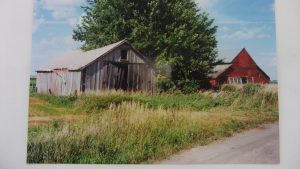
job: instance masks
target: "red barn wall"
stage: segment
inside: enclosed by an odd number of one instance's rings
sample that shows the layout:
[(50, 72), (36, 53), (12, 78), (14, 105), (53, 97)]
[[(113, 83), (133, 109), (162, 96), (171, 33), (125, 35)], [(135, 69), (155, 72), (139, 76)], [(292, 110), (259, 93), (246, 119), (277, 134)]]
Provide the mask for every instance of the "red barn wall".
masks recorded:
[[(233, 77), (232, 78), (236, 77), (238, 78), (242, 77), (246, 77), (248, 83), (260, 83), (264, 84), (265, 83), (269, 83), (270, 79), (256, 64), (249, 54), (244, 48), (239, 54), (238, 56), (233, 59), (231, 69), (227, 74), (226, 73), (227, 78)], [(226, 82), (229, 83), (229, 81)]]

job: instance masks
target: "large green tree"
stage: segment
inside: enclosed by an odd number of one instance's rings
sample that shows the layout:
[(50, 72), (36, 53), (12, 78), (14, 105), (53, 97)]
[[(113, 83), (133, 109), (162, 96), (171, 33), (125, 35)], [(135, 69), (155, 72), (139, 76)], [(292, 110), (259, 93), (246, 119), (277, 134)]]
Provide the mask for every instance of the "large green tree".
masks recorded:
[(216, 62), (217, 48), (217, 43), (215, 35), (218, 28), (213, 23), (213, 19), (209, 18), (207, 13), (201, 11), (197, 6), (194, 0), (88, 0), (88, 5), (83, 8), (85, 12), (81, 23), (76, 26), (73, 36), (73, 40), (85, 42), (81, 48), (84, 50), (94, 49), (126, 38), (139, 50), (147, 57), (154, 62), (161, 63), (166, 63), (172, 67), (172, 80), (177, 84), (186, 80), (198, 80), (205, 79), (209, 72)]

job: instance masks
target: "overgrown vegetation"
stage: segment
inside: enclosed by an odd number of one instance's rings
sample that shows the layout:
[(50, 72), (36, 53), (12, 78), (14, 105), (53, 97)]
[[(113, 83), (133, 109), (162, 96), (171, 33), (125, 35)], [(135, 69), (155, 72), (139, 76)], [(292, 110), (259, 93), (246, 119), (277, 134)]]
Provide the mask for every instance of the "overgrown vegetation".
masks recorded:
[[(66, 114), (75, 112), (86, 115), (80, 121), (72, 122), (55, 118), (46, 125), (29, 128), (27, 149), (28, 153), (27, 159), (28, 163), (103, 163), (107, 164), (134, 163), (149, 163), (166, 157), (182, 149), (197, 145), (203, 145), (220, 138), (229, 136), (233, 133), (265, 123), (278, 120), (278, 104), (277, 87), (273, 85), (257, 85), (235, 86), (229, 85), (222, 87), (218, 94), (207, 92), (199, 92), (187, 95), (180, 92), (159, 94), (151, 96), (141, 93), (110, 92), (92, 93), (75, 97), (59, 97), (36, 95), (31, 95), (30, 112), (40, 116), (51, 115), (51, 106)], [(36, 98), (44, 103), (50, 109), (45, 109), (38, 113), (37, 109)], [(67, 108), (61, 103), (67, 103)]]

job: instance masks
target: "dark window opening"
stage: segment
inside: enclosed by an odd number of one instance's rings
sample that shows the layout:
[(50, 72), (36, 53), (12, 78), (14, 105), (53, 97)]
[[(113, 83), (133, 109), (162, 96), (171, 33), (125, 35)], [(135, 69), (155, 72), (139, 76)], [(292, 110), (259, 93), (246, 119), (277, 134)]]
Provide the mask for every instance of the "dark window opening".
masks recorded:
[(127, 50), (121, 50), (121, 60), (127, 60)]
[(86, 86), (85, 82), (86, 84), (86, 69), (83, 69), (82, 73), (81, 74), (81, 91), (84, 92), (86, 87), (85, 84)]
[(242, 83), (243, 84), (249, 83), (248, 82), (247, 77), (241, 77)]

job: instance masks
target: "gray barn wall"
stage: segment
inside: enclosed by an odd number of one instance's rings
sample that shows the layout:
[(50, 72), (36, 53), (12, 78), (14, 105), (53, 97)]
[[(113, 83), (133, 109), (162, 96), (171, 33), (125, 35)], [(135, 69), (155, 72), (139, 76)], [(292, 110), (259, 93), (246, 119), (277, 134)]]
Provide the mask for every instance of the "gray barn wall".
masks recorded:
[(37, 80), (36, 85), (38, 93), (42, 93), (49, 94), (49, 88), (53, 95), (67, 95), (74, 94), (76, 90), (78, 92), (82, 91), (83, 86), (85, 91), (89, 91), (106, 90), (115, 89), (115, 86), (118, 81), (117, 79), (122, 73), (119, 68), (110, 62), (120, 63), (121, 55), (121, 50), (127, 47), (128, 51), (127, 56), (128, 60), (129, 61), (125, 63), (128, 64), (128, 72), (127, 85), (126, 89), (130, 91), (138, 91), (155, 92), (155, 70), (143, 60), (139, 54), (132, 49), (126, 44), (124, 44), (119, 47), (115, 49), (111, 52), (100, 58), (88, 65), (82, 70), (74, 71), (62, 70), (51, 72), (37, 72)]
[(127, 90), (137, 91), (138, 90), (152, 92), (155, 90), (154, 79), (155, 81), (155, 74), (154, 70), (150, 65), (146, 64), (144, 60), (140, 58), (139, 54), (132, 50), (128, 45), (124, 44), (113, 51), (109, 53), (105, 56), (100, 58), (85, 68), (83, 72), (85, 72), (85, 90), (89, 91), (90, 90), (108, 90), (113, 89), (117, 81), (118, 76), (121, 72), (118, 67), (109, 62), (120, 62), (121, 56), (121, 50), (124, 48), (129, 48), (127, 56), (128, 60), (128, 76), (127, 83), (128, 85)]
[(42, 93), (49, 94), (49, 90), (50, 88), (52, 94), (57, 95), (67, 95), (74, 94), (76, 90), (78, 93), (80, 90), (80, 88), (81, 72), (72, 72), (65, 70), (61, 70), (63, 71), (47, 72), (38, 72), (37, 75), (37, 80), (36, 84), (37, 90), (38, 93)]

